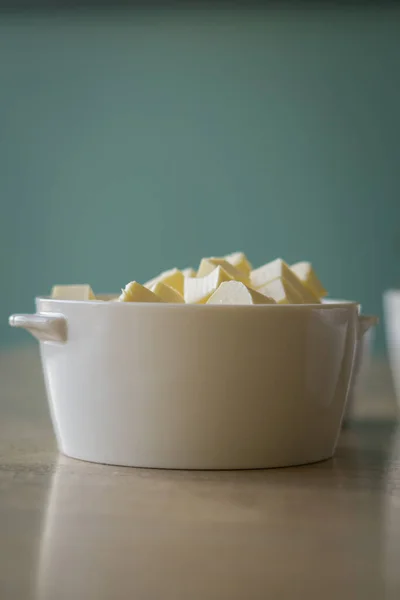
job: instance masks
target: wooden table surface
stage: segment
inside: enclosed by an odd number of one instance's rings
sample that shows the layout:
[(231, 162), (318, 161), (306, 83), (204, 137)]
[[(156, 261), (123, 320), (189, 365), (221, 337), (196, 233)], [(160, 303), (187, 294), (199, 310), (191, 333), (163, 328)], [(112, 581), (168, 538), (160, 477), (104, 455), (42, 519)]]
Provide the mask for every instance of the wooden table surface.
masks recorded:
[(48, 414), (37, 349), (0, 353), (0, 599), (37, 600), (257, 600), (318, 600), (388, 600), (400, 598), (400, 431), (395, 420), (395, 404), (386, 366), (373, 369), (366, 391), (356, 402), (356, 419), (343, 431), (335, 459), (314, 465), (294, 468), (244, 472), (188, 472), (117, 468), (75, 461), (58, 455)]

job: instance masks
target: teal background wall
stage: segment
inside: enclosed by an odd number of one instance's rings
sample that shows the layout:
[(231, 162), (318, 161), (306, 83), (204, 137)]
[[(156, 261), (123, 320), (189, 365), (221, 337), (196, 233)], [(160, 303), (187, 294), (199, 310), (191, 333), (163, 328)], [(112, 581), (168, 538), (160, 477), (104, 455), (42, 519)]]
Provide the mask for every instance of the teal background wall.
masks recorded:
[[(371, 9), (355, 10), (218, 11), (205, 10), (66, 13), (0, 16), (0, 346), (28, 341), (28, 335), (8, 329), (7, 317), (11, 312), (32, 311), (34, 295), (46, 293), (54, 282), (90, 282), (96, 292), (117, 290), (132, 278), (142, 281), (171, 266), (196, 265), (202, 256), (244, 249), (256, 265), (281, 255), (289, 261), (311, 259), (332, 295), (361, 300), (366, 311), (381, 314), (381, 291), (400, 283), (400, 181), (399, 160), (400, 108), (400, 11)], [(378, 351), (383, 349), (382, 327), (377, 342)]]

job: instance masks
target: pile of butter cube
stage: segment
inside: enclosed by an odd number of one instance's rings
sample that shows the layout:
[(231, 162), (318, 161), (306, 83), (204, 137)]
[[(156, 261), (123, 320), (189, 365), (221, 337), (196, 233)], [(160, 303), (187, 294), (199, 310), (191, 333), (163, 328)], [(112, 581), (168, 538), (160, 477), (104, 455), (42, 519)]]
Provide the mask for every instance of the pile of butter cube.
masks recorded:
[[(191, 268), (181, 269), (174, 268), (160, 274), (143, 285), (135, 281), (128, 283), (122, 291), (121, 296), (111, 299), (120, 302), (160, 302), (169, 303), (238, 305), (273, 304), (308, 304), (319, 303), (327, 293), (314, 271), (311, 263), (303, 261), (290, 266), (280, 258), (254, 269), (243, 252), (236, 252), (221, 258), (203, 258), (197, 271)], [(51, 298), (83, 300), (97, 300), (89, 284), (74, 286), (54, 286)]]

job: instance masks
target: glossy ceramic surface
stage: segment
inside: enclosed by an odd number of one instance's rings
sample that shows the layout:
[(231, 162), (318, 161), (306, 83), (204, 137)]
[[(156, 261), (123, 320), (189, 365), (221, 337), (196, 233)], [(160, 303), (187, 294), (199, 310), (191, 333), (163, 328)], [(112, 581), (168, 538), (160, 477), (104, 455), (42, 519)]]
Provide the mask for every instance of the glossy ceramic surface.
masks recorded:
[(387, 290), (384, 295), (384, 310), (386, 337), (389, 358), (394, 386), (396, 393), (398, 404), (400, 408), (400, 290)]
[(350, 386), (357, 340), (373, 321), (359, 316), (357, 304), (226, 306), (202, 306), (64, 301), (42, 298), (37, 300), (38, 315), (11, 316), (10, 325), (26, 327), (41, 340), (41, 355), (51, 413), (60, 451), (69, 456), (90, 461), (130, 466), (189, 469), (218, 469), (261, 468), (301, 464), (329, 458), (334, 452)]
[[(354, 403), (356, 395), (362, 392), (363, 386), (365, 383), (369, 367), (370, 367), (371, 362), (375, 328), (371, 328), (365, 333), (357, 344), (356, 356), (351, 385), (345, 415), (346, 420), (351, 418)], [(349, 300), (325, 298), (322, 302), (331, 304), (344, 303), (349, 303)], [(359, 303), (358, 308), (360, 313), (362, 309), (361, 305)]]

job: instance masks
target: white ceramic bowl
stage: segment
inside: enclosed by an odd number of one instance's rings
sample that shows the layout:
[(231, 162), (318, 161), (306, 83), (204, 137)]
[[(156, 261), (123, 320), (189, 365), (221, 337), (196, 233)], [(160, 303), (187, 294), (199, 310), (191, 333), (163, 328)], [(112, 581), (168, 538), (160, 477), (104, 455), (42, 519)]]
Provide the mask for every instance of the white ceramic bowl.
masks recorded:
[(400, 290), (389, 290), (384, 293), (384, 315), (386, 335), (387, 347), (393, 382), (399, 407), (400, 407)]
[(262, 468), (303, 464), (329, 458), (334, 453), (351, 381), (357, 342), (374, 319), (358, 316), (358, 304), (223, 306), (64, 301), (40, 298), (36, 302), (38, 313), (34, 315), (15, 315), (9, 318), (11, 326), (28, 328), (41, 342), (41, 355), (51, 413), (60, 451), (71, 457), (97, 462), (140, 467), (192, 469), (219, 469)]

